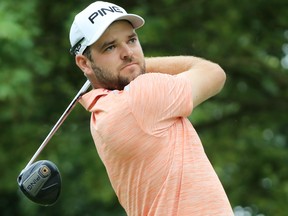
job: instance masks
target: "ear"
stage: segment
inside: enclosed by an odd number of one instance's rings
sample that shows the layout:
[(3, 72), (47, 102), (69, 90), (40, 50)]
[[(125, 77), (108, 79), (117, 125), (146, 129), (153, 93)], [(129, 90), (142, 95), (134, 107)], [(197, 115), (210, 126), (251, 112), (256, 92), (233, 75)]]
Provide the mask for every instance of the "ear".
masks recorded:
[(91, 64), (91, 62), (88, 58), (83, 55), (76, 55), (75, 57), (75, 61), (78, 67), (82, 70), (84, 74), (87, 77), (88, 81), (89, 79), (93, 88), (97, 88), (101, 86), (98, 82), (94, 72), (93, 71)]
[(88, 58), (83, 55), (76, 55), (75, 57), (75, 61), (77, 65), (83, 72), (86, 77), (88, 75), (86, 74), (90, 74), (92, 70), (91, 68), (91, 64)]

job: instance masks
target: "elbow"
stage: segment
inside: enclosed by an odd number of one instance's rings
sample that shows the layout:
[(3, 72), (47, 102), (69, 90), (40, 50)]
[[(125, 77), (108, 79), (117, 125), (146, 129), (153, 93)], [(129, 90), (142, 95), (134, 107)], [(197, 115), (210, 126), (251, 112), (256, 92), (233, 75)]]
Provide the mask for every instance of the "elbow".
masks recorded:
[(216, 90), (216, 94), (220, 92), (223, 88), (225, 84), (226, 80), (226, 74), (225, 72), (219, 64), (214, 63), (215, 70), (214, 68), (213, 72), (214, 70), (214, 77), (216, 82), (215, 83), (217, 86), (215, 90)]

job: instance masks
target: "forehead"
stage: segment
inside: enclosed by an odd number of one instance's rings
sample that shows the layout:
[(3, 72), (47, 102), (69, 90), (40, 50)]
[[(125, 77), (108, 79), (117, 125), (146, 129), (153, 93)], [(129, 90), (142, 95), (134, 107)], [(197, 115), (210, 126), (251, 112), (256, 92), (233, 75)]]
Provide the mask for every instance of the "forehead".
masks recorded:
[(95, 43), (96, 45), (100, 45), (107, 42), (108, 41), (120, 39), (123, 37), (127, 37), (134, 33), (135, 33), (135, 31), (132, 25), (129, 21), (124, 20), (120, 20), (112, 23), (105, 31), (102, 35)]

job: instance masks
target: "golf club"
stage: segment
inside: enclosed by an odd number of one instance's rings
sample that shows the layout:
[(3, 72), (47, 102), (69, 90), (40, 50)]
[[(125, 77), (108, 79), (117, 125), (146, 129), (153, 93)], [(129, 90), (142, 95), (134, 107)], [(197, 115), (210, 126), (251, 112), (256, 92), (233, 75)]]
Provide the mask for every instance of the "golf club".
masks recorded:
[(40, 146), (26, 166), (19, 175), (17, 179), (18, 185), (22, 192), (32, 201), (42, 205), (51, 205), (55, 203), (59, 196), (61, 189), (61, 178), (60, 173), (56, 165), (50, 161), (46, 160), (40, 161), (33, 163), (45, 147), (55, 133), (70, 113), (82, 95), (87, 91), (90, 86), (90, 82), (88, 79), (66, 109), (49, 133)]
[(50, 161), (45, 160), (41, 160), (31, 164), (29, 167), (24, 169), (19, 176), (17, 180), (19, 187), (25, 196), (35, 203), (46, 206), (52, 205), (58, 200), (61, 190), (61, 185), (62, 183), (60, 173), (56, 165)]

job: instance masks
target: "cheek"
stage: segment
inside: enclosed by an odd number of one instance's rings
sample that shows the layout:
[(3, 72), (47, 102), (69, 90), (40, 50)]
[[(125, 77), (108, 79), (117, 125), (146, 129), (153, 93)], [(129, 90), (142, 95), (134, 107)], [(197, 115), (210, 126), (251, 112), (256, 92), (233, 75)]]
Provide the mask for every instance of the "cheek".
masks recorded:
[(94, 61), (98, 67), (107, 69), (112, 70), (113, 70), (113, 69), (117, 63), (117, 60), (115, 55), (101, 55), (97, 57), (96, 57)]
[(144, 61), (144, 54), (142, 50), (141, 45), (135, 52), (135, 54), (139, 60), (140, 61), (143, 63)]
[(141, 46), (138, 46), (136, 47), (135, 48), (133, 51), (135, 57), (136, 56), (139, 60), (144, 59), (144, 56)]
[(137, 47), (136, 47), (138, 51), (138, 52), (142, 54), (143, 56), (143, 52), (141, 44), (140, 44), (138, 40)]

